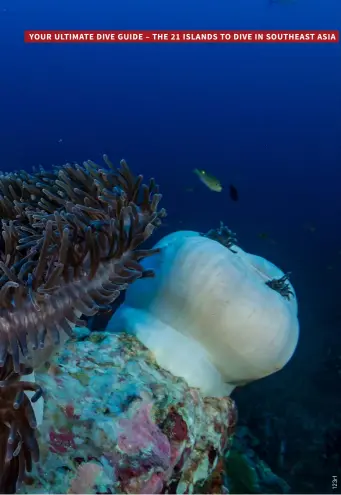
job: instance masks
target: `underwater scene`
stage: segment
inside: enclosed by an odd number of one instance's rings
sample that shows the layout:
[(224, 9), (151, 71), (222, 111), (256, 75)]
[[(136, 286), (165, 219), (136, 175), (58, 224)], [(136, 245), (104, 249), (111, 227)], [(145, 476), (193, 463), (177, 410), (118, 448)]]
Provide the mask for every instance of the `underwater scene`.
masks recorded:
[(0, 159), (0, 493), (137, 494), (268, 494), (341, 493), (341, 196), (341, 55), (339, 42), (180, 42), (75, 43), (29, 42), (25, 31), (222, 31), (339, 32), (341, 25), (341, 0), (69, 0), (0, 0)]

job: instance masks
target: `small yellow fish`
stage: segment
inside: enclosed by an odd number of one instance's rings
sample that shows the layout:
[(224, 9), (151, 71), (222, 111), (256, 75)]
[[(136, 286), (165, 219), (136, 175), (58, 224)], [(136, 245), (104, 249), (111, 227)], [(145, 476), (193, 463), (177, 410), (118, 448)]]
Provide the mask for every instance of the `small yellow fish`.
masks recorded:
[(222, 186), (219, 180), (205, 171), (204, 170), (194, 169), (193, 172), (198, 176), (202, 183), (206, 185), (211, 191), (217, 192), (221, 192), (222, 190)]

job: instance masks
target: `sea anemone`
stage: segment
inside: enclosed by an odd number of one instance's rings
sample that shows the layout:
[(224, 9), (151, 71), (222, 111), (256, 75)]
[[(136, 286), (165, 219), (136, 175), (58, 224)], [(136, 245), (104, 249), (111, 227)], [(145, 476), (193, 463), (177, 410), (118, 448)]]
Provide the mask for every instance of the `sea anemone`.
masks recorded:
[(286, 281), (292, 297), (287, 299), (267, 284), (268, 280), (281, 279), (285, 273), (266, 259), (246, 252), (235, 244), (232, 250), (226, 245), (193, 231), (177, 231), (166, 236), (154, 246), (161, 251), (153, 257), (143, 261), (144, 268), (155, 270), (155, 279), (137, 281), (127, 291), (125, 301), (114, 315), (108, 326), (108, 331), (129, 331), (153, 352), (159, 365), (176, 376), (184, 378), (190, 386), (199, 388), (204, 395), (219, 397), (229, 395), (234, 388), (269, 375), (281, 369), (290, 359), (297, 345), (299, 333), (299, 324), (297, 314), (297, 300), (292, 285)]
[(34, 384), (18, 380), (46, 361), (53, 350), (72, 334), (72, 327), (78, 324), (85, 325), (79, 319), (82, 314), (89, 316), (108, 307), (129, 284), (142, 277), (153, 276), (153, 271), (144, 269), (140, 261), (159, 250), (137, 249), (160, 224), (166, 212), (158, 207), (161, 196), (153, 179), (148, 186), (142, 184), (143, 176), (134, 177), (123, 159), (120, 168), (116, 169), (105, 154), (105, 169), (92, 162), (56, 167), (49, 171), (42, 169), (31, 174), (25, 171), (0, 175), (0, 214), (2, 222), (2, 237), (0, 241), (0, 339), (0, 475), (0, 492), (13, 493), (17, 480), (23, 479), (26, 471), (30, 471), (32, 462), (38, 459), (39, 451), (34, 432), (35, 419), (31, 404), (25, 392), (29, 390), (34, 392), (33, 402), (39, 399), (41, 392)]

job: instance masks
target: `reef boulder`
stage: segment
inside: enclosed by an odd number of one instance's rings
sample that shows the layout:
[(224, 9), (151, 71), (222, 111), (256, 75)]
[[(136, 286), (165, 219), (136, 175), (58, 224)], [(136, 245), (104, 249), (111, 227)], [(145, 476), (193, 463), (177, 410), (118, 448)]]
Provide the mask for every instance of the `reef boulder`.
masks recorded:
[(229, 449), (236, 422), (236, 406), (230, 398), (204, 398), (199, 391), (188, 386), (184, 380), (176, 377), (159, 367), (150, 351), (133, 336), (122, 333), (118, 335), (104, 332), (80, 335), (66, 344), (59, 356), (55, 357), (47, 372), (36, 373), (37, 382), (45, 389), (46, 402), (43, 422), (39, 429), (39, 441), (41, 453), (40, 463), (34, 466), (31, 478), (20, 488), (19, 493), (134, 493), (196, 493), (215, 469), (224, 452)]

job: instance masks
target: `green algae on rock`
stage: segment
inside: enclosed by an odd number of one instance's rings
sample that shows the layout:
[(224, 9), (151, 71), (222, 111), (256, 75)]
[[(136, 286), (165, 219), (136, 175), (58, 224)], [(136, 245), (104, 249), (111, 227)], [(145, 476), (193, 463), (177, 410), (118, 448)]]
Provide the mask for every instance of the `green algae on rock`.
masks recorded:
[(261, 460), (253, 449), (251, 444), (256, 440), (250, 433), (246, 426), (237, 427), (231, 448), (226, 454), (225, 461), (226, 484), (230, 493), (239, 494), (265, 494), (280, 493), (285, 494), (290, 492), (290, 487), (285, 481), (275, 474), (265, 462)]

